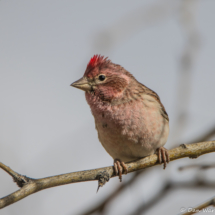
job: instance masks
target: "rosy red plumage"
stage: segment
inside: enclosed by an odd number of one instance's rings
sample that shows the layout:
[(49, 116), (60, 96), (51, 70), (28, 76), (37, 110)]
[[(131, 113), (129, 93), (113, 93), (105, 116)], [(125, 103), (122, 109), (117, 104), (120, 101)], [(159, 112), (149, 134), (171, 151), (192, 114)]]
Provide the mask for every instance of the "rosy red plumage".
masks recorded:
[(103, 62), (104, 58), (105, 60), (104, 56), (98, 55), (94, 55), (90, 60), (87, 66), (87, 70), (89, 67), (91, 68), (95, 67), (97, 64)]
[(169, 132), (169, 119), (165, 109), (160, 100), (159, 96), (153, 91), (144, 85), (138, 82), (129, 72), (119, 65), (112, 63), (109, 59), (99, 55), (94, 55), (89, 62), (83, 77), (71, 85), (85, 91), (86, 99), (90, 107), (94, 117), (99, 139), (105, 149), (114, 158), (114, 167), (116, 174), (119, 174), (120, 181), (122, 178), (122, 173), (124, 169), (125, 174), (128, 170), (124, 162), (128, 162), (153, 154), (157, 151), (159, 163), (164, 162), (164, 169), (169, 159), (167, 150), (163, 147), (167, 140)]
[(107, 57), (105, 58), (104, 56), (98, 55), (94, 55), (90, 60), (88, 64), (84, 75), (88, 77), (91, 75), (93, 75), (89, 73), (93, 71), (92, 70), (96, 67), (97, 67), (102, 64), (106, 62), (108, 62)]

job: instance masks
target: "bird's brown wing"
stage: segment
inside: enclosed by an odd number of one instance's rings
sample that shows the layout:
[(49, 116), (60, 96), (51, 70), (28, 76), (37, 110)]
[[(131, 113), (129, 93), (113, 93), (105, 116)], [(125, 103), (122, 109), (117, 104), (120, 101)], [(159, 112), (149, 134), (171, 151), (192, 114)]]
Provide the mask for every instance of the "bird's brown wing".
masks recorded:
[(159, 97), (156, 92), (155, 92), (149, 88), (144, 85), (140, 83), (142, 87), (144, 95), (145, 94), (151, 96), (155, 99), (156, 99), (156, 100), (160, 105), (161, 109), (160, 110), (162, 116), (168, 121), (169, 121), (169, 118), (167, 113), (162, 103), (161, 102)]

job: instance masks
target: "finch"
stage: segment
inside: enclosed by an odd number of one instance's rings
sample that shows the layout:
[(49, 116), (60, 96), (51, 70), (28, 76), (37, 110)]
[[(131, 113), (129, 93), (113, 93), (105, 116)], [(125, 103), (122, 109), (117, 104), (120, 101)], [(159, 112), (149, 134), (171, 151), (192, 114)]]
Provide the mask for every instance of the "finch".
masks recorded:
[(74, 87), (85, 91), (85, 96), (95, 120), (95, 126), (97, 130), (99, 140), (104, 148), (114, 160), (114, 168), (115, 174), (119, 176), (120, 181), (122, 181), (122, 173), (126, 174), (128, 170), (125, 163), (130, 162), (157, 153), (159, 163), (164, 163), (164, 170), (169, 160), (168, 150), (163, 147), (167, 141), (169, 133), (169, 117), (158, 95), (150, 89), (136, 80), (133, 75), (126, 70), (120, 65), (113, 63), (109, 59), (99, 55), (94, 55), (89, 62), (82, 78), (71, 84)]

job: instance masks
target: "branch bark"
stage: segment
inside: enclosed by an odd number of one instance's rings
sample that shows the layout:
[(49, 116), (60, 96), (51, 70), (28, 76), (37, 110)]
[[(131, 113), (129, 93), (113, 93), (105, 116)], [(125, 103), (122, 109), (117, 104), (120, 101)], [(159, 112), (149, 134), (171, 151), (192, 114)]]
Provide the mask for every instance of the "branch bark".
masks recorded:
[[(144, 174), (147, 172), (145, 171), (137, 171), (130, 180), (125, 183), (122, 184), (108, 196), (100, 202), (100, 203), (93, 206), (87, 210), (84, 210), (84, 212), (80, 212), (80, 214), (87, 215), (92, 214), (96, 212), (100, 213), (104, 213), (103, 212), (107, 206), (107, 204), (109, 208), (111, 206), (109, 205), (111, 201), (113, 202), (115, 198), (119, 195), (129, 186), (130, 186), (137, 181), (136, 180)], [(192, 141), (189, 141), (189, 143), (197, 142), (201, 142), (208, 141), (215, 135), (215, 126), (213, 126), (210, 130), (203, 134), (198, 138)], [(144, 205), (145, 205), (145, 202), (141, 202), (139, 208)], [(165, 190), (166, 184), (165, 182), (162, 189)], [(151, 207), (153, 207), (153, 204), (150, 204)], [(159, 195), (159, 193), (158, 193), (155, 195)], [(206, 165), (204, 166), (208, 166), (210, 165)], [(179, 170), (181, 170), (180, 168), (179, 166)], [(214, 166), (215, 168), (215, 163)], [(201, 169), (203, 169), (202, 167)], [(205, 167), (204, 169), (206, 169)], [(202, 182), (201, 183), (202, 185)], [(149, 210), (149, 207), (148, 208)]]
[(122, 183), (121, 186), (120, 186), (104, 200), (98, 205), (86, 211), (81, 212), (78, 214), (86, 215), (95, 214), (93, 213), (98, 212), (100, 214), (104, 214), (104, 211), (107, 204), (108, 204), (116, 198), (118, 194), (119, 194), (126, 188), (136, 181), (139, 177), (139, 176), (144, 174), (148, 171), (137, 171), (131, 179), (125, 183)]
[[(90, 170), (76, 172), (53, 176), (45, 178), (37, 179), (33, 179), (19, 174), (13, 171), (13, 170), (2, 163), (0, 163), (0, 167), (13, 177), (14, 180), (20, 188), (20, 189), (13, 193), (0, 199), (0, 208), (3, 208), (20, 200), (32, 194), (45, 189), (57, 186), (73, 183), (91, 181), (97, 180), (101, 182), (102, 177), (108, 178), (107, 177), (108, 174), (109, 178), (115, 177), (113, 166), (101, 168)], [(171, 161), (186, 157), (192, 158), (196, 158), (206, 153), (215, 152), (215, 141), (209, 141), (207, 142), (195, 143), (187, 145), (183, 144), (176, 148), (169, 150), (170, 161)], [(143, 158), (134, 162), (128, 163), (126, 165), (128, 169), (128, 172), (133, 172), (142, 169), (148, 168), (159, 164), (157, 155), (153, 153), (153, 155)]]

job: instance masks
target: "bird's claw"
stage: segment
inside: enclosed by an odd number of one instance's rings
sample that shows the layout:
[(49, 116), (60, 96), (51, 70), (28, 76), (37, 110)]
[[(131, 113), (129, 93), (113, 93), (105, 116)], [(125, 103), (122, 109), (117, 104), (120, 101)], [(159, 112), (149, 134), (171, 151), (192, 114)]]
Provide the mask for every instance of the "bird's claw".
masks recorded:
[(119, 159), (114, 159), (114, 166), (115, 174), (118, 175), (119, 175), (120, 182), (122, 182), (122, 176), (124, 170), (124, 174), (127, 174), (128, 173), (128, 169), (125, 164), (124, 162), (123, 162)]
[(164, 169), (166, 168), (167, 162), (168, 164), (170, 160), (168, 150), (166, 148), (162, 147), (161, 147), (157, 149), (158, 159), (158, 160), (160, 164), (163, 163), (164, 163), (163, 168)]

